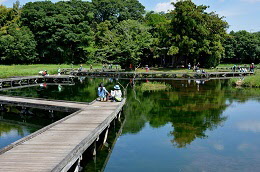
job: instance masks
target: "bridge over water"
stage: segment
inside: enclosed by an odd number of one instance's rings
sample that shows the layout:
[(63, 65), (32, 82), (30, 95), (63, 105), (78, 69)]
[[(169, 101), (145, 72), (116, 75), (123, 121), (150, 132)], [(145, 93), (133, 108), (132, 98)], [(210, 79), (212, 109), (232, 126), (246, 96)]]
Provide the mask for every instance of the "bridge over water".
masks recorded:
[[(38, 172), (43, 171), (68, 171), (73, 164), (80, 161), (85, 150), (91, 146), (95, 141), (99, 140), (102, 132), (105, 132), (104, 141), (106, 141), (108, 132), (111, 122), (117, 118), (120, 118), (122, 108), (125, 103), (125, 99), (121, 102), (93, 102), (89, 104), (71, 102), (43, 100), (37, 99), (32, 99), (16, 97), (0, 96), (0, 101), (6, 101), (15, 103), (19, 102), (24, 105), (33, 106), (31, 105), (63, 107), (78, 109), (78, 111), (50, 125), (45, 127), (30, 135), (0, 150), (0, 171), (34, 171)], [(79, 168), (76, 165), (76, 170)]]

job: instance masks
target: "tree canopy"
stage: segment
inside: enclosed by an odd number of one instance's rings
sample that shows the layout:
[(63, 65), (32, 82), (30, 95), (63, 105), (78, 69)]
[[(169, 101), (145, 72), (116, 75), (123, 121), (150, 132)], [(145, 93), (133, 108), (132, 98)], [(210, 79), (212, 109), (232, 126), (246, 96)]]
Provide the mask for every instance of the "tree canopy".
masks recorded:
[(90, 63), (94, 62), (103, 63), (119, 63), (123, 68), (127, 67), (131, 64), (151, 65), (174, 66), (200, 63), (204, 67), (214, 67), (218, 65), (220, 61), (229, 62), (237, 62), (244, 63), (259, 62), (260, 42), (260, 33), (250, 33), (245, 31), (233, 32), (227, 34), (226, 30), (228, 25), (224, 18), (213, 12), (206, 12), (207, 6), (201, 5), (197, 5), (190, 0), (179, 1), (171, 4), (175, 7), (172, 11), (165, 13), (145, 12), (144, 7), (138, 0), (92, 0), (92, 2), (77, 0), (55, 2), (47, 1), (28, 2), (21, 8), (18, 1), (10, 8), (0, 5), (0, 62), (4, 64), (21, 63)]

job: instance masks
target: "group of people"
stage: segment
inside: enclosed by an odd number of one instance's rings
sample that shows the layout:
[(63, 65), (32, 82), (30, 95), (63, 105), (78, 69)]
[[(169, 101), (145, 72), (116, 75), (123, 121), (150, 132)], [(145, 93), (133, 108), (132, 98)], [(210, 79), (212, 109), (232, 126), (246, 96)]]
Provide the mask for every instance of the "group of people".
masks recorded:
[[(239, 72), (248, 72), (248, 70), (246, 66), (244, 67), (238, 66), (238, 68), (235, 64), (232, 68), (232, 71), (235, 72), (236, 72), (237, 69)], [(249, 72), (254, 72), (254, 70), (255, 66), (253, 62), (249, 67)]]
[(43, 70), (45, 71), (39, 71), (39, 75), (45, 76), (49, 76), (48, 72), (46, 71), (48, 70)]
[[(105, 69), (111, 69), (109, 70), (113, 69), (113, 64), (103, 64), (102, 67), (103, 72)], [(118, 64), (115, 64), (115, 68), (116, 70), (120, 68), (119, 67)]]
[(200, 65), (199, 61), (197, 64), (194, 64), (193, 69), (190, 63), (188, 63), (187, 68), (188, 66), (188, 70), (194, 69), (192, 70), (195, 71), (199, 70), (200, 66)]
[(98, 94), (100, 101), (110, 101), (108, 100), (115, 102), (117, 101), (118, 102), (122, 101), (122, 90), (121, 92), (120, 87), (119, 85), (115, 85), (114, 88), (115, 89), (110, 91), (112, 92), (109, 93), (104, 86), (103, 83), (100, 83), (99, 87), (98, 88)]

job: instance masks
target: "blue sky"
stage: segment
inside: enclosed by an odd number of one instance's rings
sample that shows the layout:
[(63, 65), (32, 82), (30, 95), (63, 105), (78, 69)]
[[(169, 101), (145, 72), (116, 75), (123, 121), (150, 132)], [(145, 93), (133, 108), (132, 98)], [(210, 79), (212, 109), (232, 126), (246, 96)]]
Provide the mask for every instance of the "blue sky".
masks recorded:
[[(230, 27), (229, 27), (228, 31), (234, 30), (235, 31), (242, 30), (246, 30), (250, 32), (253, 32), (260, 31), (260, 0), (192, 0), (198, 5), (199, 5), (203, 4), (211, 7), (207, 10), (209, 11), (213, 11), (222, 16), (226, 16), (225, 20), (229, 23)], [(159, 12), (160, 11), (165, 11), (173, 9), (173, 7), (170, 3), (175, 1), (177, 0), (139, 0), (146, 8), (146, 10), (151, 10)], [(17, 0), (0, 0), (0, 4), (1, 3), (9, 7), (13, 6), (11, 5)], [(22, 5), (31, 0), (19, 0)], [(52, 0), (53, 2), (57, 2), (57, 0)]]

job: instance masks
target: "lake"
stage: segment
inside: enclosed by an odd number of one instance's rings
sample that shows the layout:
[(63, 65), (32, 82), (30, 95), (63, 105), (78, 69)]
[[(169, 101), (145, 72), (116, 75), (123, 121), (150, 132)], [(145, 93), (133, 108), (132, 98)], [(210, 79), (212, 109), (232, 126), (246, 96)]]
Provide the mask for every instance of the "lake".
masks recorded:
[(122, 134), (117, 138), (115, 138), (115, 133), (111, 132), (112, 137), (109, 142), (108, 148), (104, 148), (100, 149), (96, 159), (85, 164), (84, 171), (98, 171), (100, 170), (118, 172), (116, 171), (256, 171), (260, 170), (260, 122), (260, 89), (254, 89), (250, 88), (246, 89), (236, 88), (230, 85), (228, 80), (192, 81), (193, 80), (181, 81), (170, 80), (162, 81), (156, 81), (171, 87), (166, 90), (156, 91), (143, 91), (141, 86), (146, 82), (154, 82), (146, 80), (142, 81), (137, 81), (134, 87), (132, 80), (94, 79), (88, 79), (80, 78), (74, 86), (47, 86), (46, 88), (38, 87), (25, 88), (17, 90), (12, 90), (1, 92), (3, 94), (42, 98), (67, 100), (72, 101), (90, 102), (97, 97), (96, 90), (99, 83), (103, 82), (107, 89), (110, 91), (117, 82), (126, 87), (128, 83), (127, 92), (127, 103), (124, 108), (124, 115), (125, 121), (122, 125)]

